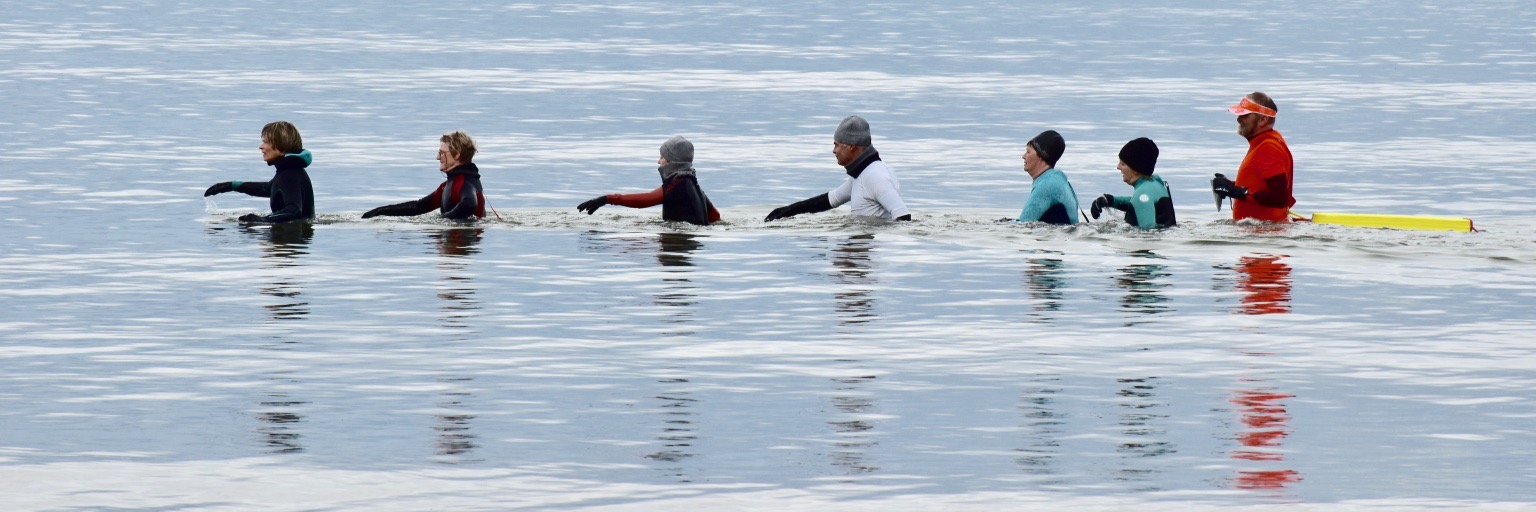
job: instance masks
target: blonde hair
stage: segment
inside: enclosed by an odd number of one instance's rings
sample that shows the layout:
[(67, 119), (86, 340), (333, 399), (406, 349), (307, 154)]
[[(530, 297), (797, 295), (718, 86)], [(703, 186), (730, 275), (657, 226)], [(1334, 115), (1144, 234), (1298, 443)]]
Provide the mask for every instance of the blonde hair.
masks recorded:
[(261, 133), (262, 140), (283, 153), (297, 153), (303, 150), (303, 144), (299, 131), (293, 124), (286, 121), (275, 121), (264, 126)]
[(471, 163), (477, 150), (476, 144), (472, 137), (463, 131), (454, 131), (443, 135), (439, 141), (447, 144), (449, 153), (453, 155), (463, 163)]

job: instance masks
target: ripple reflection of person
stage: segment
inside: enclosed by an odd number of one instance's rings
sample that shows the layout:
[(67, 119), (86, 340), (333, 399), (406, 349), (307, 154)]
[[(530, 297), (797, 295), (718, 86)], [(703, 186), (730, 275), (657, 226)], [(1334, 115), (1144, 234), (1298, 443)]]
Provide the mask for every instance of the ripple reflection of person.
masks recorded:
[(1280, 255), (1257, 254), (1242, 256), (1236, 267), (1238, 274), (1238, 288), (1243, 292), (1241, 314), (1256, 315), (1286, 313), (1290, 312), (1291, 286), (1291, 267), (1282, 260), (1288, 256)]
[[(692, 479), (684, 462), (695, 455), (693, 445), (698, 437), (696, 422), (698, 400), (693, 393), (695, 385), (688, 378), (676, 377), (658, 380), (666, 388), (656, 396), (662, 427), (655, 439), (661, 445), (661, 449), (645, 456), (650, 459), (667, 465), (657, 468), (681, 483), (690, 483)], [(690, 277), (694, 271), (693, 254), (703, 248), (702, 237), (691, 233), (665, 232), (657, 235), (656, 260), (663, 274), (661, 289), (653, 295), (653, 303), (666, 308), (669, 313), (665, 321), (677, 325), (677, 329), (662, 333), (668, 336), (688, 336), (695, 333), (687, 326), (693, 320), (697, 286)], [(679, 372), (687, 368), (673, 368)]]
[(314, 228), (310, 223), (292, 222), (272, 225), (268, 228), (241, 227), (241, 229), (256, 236), (264, 242), (260, 268), (271, 271), (272, 284), (262, 288), (261, 293), (277, 299), (277, 303), (265, 306), (274, 320), (299, 320), (309, 314), (309, 305), (302, 297), (302, 287), (294, 270), (303, 267), (300, 257), (306, 255), (314, 235)]
[(1019, 409), (1024, 418), (1023, 428), (1025, 433), (1026, 444), (1013, 450), (1018, 453), (1014, 461), (1024, 473), (1042, 478), (1041, 485), (1064, 485), (1067, 481), (1060, 476), (1057, 464), (1062, 453), (1061, 438), (1069, 432), (1065, 424), (1071, 417), (1071, 408), (1060, 403), (1063, 386), (1059, 375), (1035, 375), (1030, 380), (1030, 385), (1024, 389)]
[(694, 417), (698, 414), (693, 410), (699, 400), (692, 396), (692, 385), (687, 378), (667, 378), (657, 381), (668, 388), (655, 397), (658, 402), (658, 410), (662, 423), (661, 432), (655, 437), (661, 446), (660, 450), (645, 456), (646, 458), (669, 465), (658, 469), (667, 473), (681, 483), (688, 483), (692, 480), (682, 462), (694, 456), (693, 444), (698, 436)]
[[(443, 300), (441, 321), (443, 326), (451, 335), (446, 342), (451, 345), (466, 343), (478, 338), (478, 332), (469, 321), (482, 309), (476, 297), (473, 275), (469, 268), (471, 257), (479, 252), (478, 245), (483, 237), (484, 227), (454, 227), (433, 232), (431, 236), (440, 257), (437, 264), (441, 281), (437, 296)], [(433, 429), (436, 433), (435, 451), (441, 463), (456, 464), (478, 461), (469, 457), (478, 447), (478, 435), (472, 431), (472, 420), (476, 419), (471, 405), (475, 395), (471, 389), (474, 378), (455, 374), (445, 370), (436, 382), (449, 387), (440, 393), (434, 416)]]
[(1064, 294), (1060, 290), (1065, 283), (1063, 263), (1060, 252), (1044, 250), (1038, 250), (1034, 252), (1047, 255), (1027, 259), (1028, 266), (1023, 271), (1026, 288), (1034, 302), (1033, 306), (1034, 312), (1030, 315), (1037, 323), (1050, 323), (1054, 318), (1047, 313), (1058, 311), (1063, 307)]
[[(1264, 469), (1240, 469), (1232, 484), (1239, 489), (1279, 491), (1303, 479), (1296, 470), (1276, 466), (1285, 461), (1283, 443), (1291, 431), (1286, 401), (1295, 395), (1283, 392), (1259, 378), (1243, 378), (1234, 390), (1234, 397), (1228, 400), (1237, 407), (1242, 427), (1235, 439), (1240, 446), (1230, 453), (1233, 459), (1264, 465)], [(1242, 304), (1237, 313), (1249, 315), (1285, 314), (1290, 312), (1291, 284), (1291, 268), (1284, 261), (1285, 255), (1256, 254), (1242, 256), (1235, 268), (1238, 274), (1237, 286), (1243, 293)], [(1267, 357), (1273, 354), (1259, 352), (1245, 352), (1249, 357)]]
[[(302, 286), (294, 270), (302, 267), (301, 257), (306, 255), (314, 235), (313, 226), (306, 222), (289, 222), (263, 228), (239, 227), (263, 243), (260, 268), (271, 273), (271, 282), (261, 288), (260, 293), (277, 299), (275, 304), (264, 305), (274, 322), (302, 321), (309, 313), (309, 304), (302, 298)], [(279, 370), (266, 377), (274, 385), (258, 402), (255, 417), (258, 422), (256, 430), (270, 453), (296, 453), (304, 451), (299, 426), (305, 419), (301, 411), (309, 402), (292, 396), (288, 390), (302, 388), (302, 381), (291, 376), (291, 370)], [(275, 335), (275, 343), (260, 345), (261, 350), (292, 350), (298, 342)]]
[(694, 314), (693, 307), (697, 304), (696, 291), (698, 287), (693, 282), (690, 277), (694, 270), (692, 255), (703, 247), (699, 236), (686, 233), (667, 232), (658, 234), (659, 245), (656, 256), (664, 276), (662, 289), (654, 295), (654, 304), (671, 307), (668, 322), (679, 326), (680, 330), (666, 334), (674, 336), (683, 336), (695, 334), (690, 330), (681, 327), (692, 321)]
[(1169, 440), (1167, 424), (1169, 420), (1168, 402), (1157, 395), (1156, 390), (1158, 382), (1156, 377), (1116, 379), (1122, 388), (1118, 393), (1117, 405), (1121, 408), (1118, 424), (1124, 437), (1116, 447), (1116, 452), (1120, 454), (1122, 465), (1115, 478), (1120, 481), (1140, 483), (1144, 486), (1134, 490), (1141, 492), (1162, 490), (1157, 483), (1159, 479), (1154, 477), (1159, 471), (1155, 463), (1158, 457), (1176, 452), (1176, 446)]
[[(1161, 263), (1150, 262), (1128, 265), (1120, 269), (1121, 274), (1115, 281), (1128, 292), (1121, 300), (1121, 306), (1127, 313), (1150, 315), (1168, 312), (1172, 309), (1165, 304), (1169, 299), (1157, 291), (1170, 287), (1170, 283), (1163, 280), (1171, 275), (1166, 270), (1167, 266)], [(1162, 257), (1150, 251), (1142, 250), (1131, 253), (1133, 257), (1161, 261)], [(1126, 322), (1126, 326), (1132, 326), (1141, 322)]]
[[(831, 464), (851, 475), (870, 473), (881, 469), (878, 465), (869, 459), (868, 451), (879, 444), (875, 436), (876, 422), (867, 417), (875, 413), (876, 403), (871, 393), (863, 388), (877, 378), (874, 374), (832, 379), (838, 384), (830, 400), (835, 410), (833, 420), (827, 422), (835, 434)], [(838, 361), (845, 364), (852, 361)]]
[(874, 311), (875, 301), (872, 294), (877, 281), (873, 275), (872, 269), (871, 250), (874, 245), (874, 234), (860, 234), (849, 237), (832, 250), (832, 264), (834, 268), (833, 278), (842, 287), (834, 294), (836, 312), (840, 318), (839, 325), (845, 326), (870, 322), (879, 319)]

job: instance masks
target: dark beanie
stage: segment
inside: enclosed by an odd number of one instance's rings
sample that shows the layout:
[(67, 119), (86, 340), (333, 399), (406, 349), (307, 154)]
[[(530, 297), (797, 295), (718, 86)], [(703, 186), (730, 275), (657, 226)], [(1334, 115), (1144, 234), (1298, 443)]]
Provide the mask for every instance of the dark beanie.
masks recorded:
[(1119, 159), (1133, 170), (1144, 175), (1152, 175), (1159, 155), (1159, 149), (1151, 139), (1141, 137), (1130, 141), (1123, 146), (1119, 153)]
[(1061, 135), (1053, 130), (1046, 130), (1030, 140), (1028, 144), (1034, 147), (1037, 154), (1047, 163), (1054, 168), (1057, 162), (1064, 152), (1065, 148), (1065, 142)]

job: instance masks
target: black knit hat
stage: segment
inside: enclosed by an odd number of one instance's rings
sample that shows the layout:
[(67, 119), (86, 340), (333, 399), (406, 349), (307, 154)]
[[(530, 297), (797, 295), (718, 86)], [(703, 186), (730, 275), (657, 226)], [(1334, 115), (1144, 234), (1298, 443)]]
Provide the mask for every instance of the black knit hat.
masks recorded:
[(1027, 143), (1034, 147), (1038, 156), (1053, 168), (1064, 152), (1065, 148), (1065, 142), (1061, 135), (1053, 130), (1045, 130)]
[(1133, 170), (1143, 175), (1152, 175), (1159, 155), (1159, 149), (1151, 139), (1141, 137), (1130, 141), (1123, 146), (1118, 155), (1119, 159)]

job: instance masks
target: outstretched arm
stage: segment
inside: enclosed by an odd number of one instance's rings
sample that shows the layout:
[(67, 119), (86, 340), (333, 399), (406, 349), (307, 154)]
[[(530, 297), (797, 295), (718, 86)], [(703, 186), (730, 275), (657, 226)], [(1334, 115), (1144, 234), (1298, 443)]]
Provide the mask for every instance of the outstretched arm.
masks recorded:
[(829, 200), (829, 194), (824, 193), (789, 205), (777, 208), (772, 211), (765, 217), (764, 222), (768, 222), (779, 219), (807, 213), (815, 213), (832, 209), (834, 207)]
[(271, 187), (270, 182), (253, 182), (232, 181), (217, 183), (207, 189), (204, 195), (206, 197), (222, 193), (231, 192), (239, 192), (258, 197), (270, 197), (271, 191)]
[(381, 215), (388, 216), (415, 216), (424, 214), (438, 208), (437, 202), (441, 189), (441, 188), (420, 199), (375, 208), (361, 215), (365, 219)]

